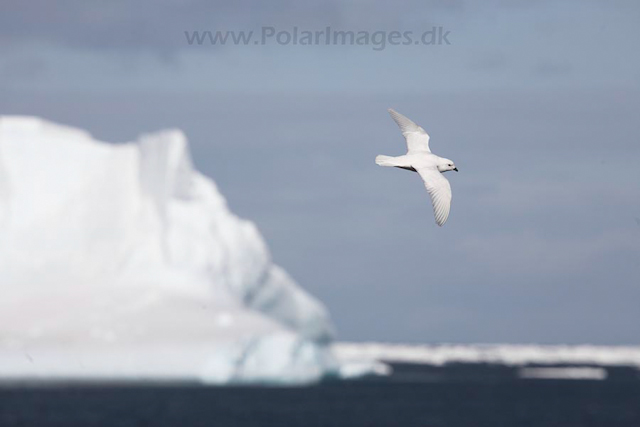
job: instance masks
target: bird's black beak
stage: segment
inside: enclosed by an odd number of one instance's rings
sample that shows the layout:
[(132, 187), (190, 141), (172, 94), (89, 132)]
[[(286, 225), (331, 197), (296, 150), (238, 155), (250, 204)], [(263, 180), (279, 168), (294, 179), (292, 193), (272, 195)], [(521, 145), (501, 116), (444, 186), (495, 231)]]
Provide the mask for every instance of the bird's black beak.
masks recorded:
[(454, 171), (458, 172), (458, 168), (457, 167), (453, 169)]

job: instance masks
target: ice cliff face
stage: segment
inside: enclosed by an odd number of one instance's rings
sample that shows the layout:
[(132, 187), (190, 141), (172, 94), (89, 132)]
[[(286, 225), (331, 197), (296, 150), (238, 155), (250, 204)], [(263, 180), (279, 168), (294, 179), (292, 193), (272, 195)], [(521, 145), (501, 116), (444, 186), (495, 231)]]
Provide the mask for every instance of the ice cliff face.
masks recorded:
[(185, 135), (175, 130), (142, 136), (138, 142), (122, 144), (101, 143), (82, 131), (31, 117), (0, 117), (0, 363), (0, 378), (178, 378), (217, 382), (310, 382), (337, 368), (328, 347), (332, 331), (327, 312), (319, 302), (299, 288), (284, 270), (272, 263), (267, 248), (254, 224), (232, 215), (213, 181), (193, 169)]

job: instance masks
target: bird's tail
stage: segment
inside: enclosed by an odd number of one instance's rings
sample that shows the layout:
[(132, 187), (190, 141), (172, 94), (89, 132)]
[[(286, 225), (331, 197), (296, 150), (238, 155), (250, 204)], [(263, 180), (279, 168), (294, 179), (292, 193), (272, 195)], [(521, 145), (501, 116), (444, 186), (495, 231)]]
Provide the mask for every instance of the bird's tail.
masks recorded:
[(399, 165), (397, 161), (396, 162), (394, 157), (390, 156), (382, 155), (378, 155), (375, 159), (376, 164), (377, 164), (381, 166), (389, 166), (393, 167), (395, 166), (399, 166)]

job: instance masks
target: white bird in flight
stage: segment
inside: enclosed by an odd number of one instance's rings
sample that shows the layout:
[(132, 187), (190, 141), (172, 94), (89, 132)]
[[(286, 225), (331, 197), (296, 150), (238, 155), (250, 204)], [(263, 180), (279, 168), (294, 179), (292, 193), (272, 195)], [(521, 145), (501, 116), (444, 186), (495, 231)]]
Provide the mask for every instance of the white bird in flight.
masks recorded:
[(392, 109), (388, 109), (389, 113), (399, 127), (406, 140), (408, 150), (406, 155), (394, 157), (379, 154), (375, 159), (377, 164), (383, 166), (396, 167), (416, 172), (420, 175), (431, 198), (436, 222), (439, 226), (444, 225), (449, 215), (452, 195), (449, 181), (441, 173), (452, 170), (458, 172), (457, 168), (452, 160), (435, 155), (430, 151), (429, 144), (430, 137), (422, 128), (408, 118)]

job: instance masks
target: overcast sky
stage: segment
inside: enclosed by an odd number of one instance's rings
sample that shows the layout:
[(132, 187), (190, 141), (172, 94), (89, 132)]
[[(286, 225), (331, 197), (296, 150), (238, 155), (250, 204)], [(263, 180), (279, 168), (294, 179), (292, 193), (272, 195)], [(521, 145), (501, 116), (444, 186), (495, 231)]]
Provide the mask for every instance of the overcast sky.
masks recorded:
[[(104, 141), (131, 141), (141, 133), (179, 126), (189, 137), (197, 167), (216, 181), (234, 212), (257, 223), (272, 250), (275, 261), (285, 267), (300, 284), (324, 301), (333, 315), (340, 339), (425, 342), (638, 343), (640, 319), (640, 62), (637, 46), (640, 35), (640, 5), (637, 1), (561, 0), (557, 1), (445, 0), (393, 2), (367, 1), (311, 3), (287, 0), (226, 2), (198, 1), (35, 1), (5, 0), (0, 18), (0, 114), (30, 114), (87, 129)], [(188, 45), (184, 31), (260, 31), (267, 26), (279, 31), (302, 30), (411, 31), (418, 36), (436, 26), (448, 31), (450, 45), (350, 46), (255, 44), (236, 46)], [(443, 229), (435, 225), (428, 195), (416, 174), (374, 165), (376, 154), (401, 155), (405, 149), (402, 137), (385, 110), (391, 106), (418, 122), (430, 133), (432, 150), (455, 161), (461, 172), (447, 174), (453, 189), (452, 213)]]

